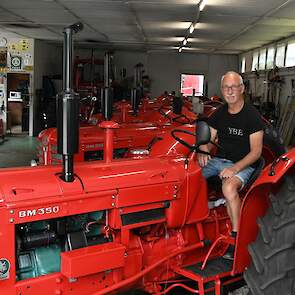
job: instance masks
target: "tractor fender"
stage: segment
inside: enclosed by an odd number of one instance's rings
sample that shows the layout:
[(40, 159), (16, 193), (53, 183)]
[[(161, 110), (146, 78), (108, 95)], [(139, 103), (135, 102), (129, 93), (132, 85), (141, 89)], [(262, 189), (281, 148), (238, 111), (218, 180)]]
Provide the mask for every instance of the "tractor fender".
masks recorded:
[(246, 267), (248, 267), (251, 261), (250, 255), (248, 251), (248, 245), (254, 241), (255, 241), (258, 231), (257, 219), (265, 215), (270, 205), (270, 199), (272, 192), (277, 190), (280, 187), (281, 181), (286, 174), (294, 174), (295, 170), (295, 147), (287, 153), (283, 155), (271, 164), (264, 168), (263, 172), (249, 189), (242, 202), (240, 219), (239, 224), (239, 229), (236, 242), (236, 255), (233, 267), (233, 274), (240, 273), (244, 271)]

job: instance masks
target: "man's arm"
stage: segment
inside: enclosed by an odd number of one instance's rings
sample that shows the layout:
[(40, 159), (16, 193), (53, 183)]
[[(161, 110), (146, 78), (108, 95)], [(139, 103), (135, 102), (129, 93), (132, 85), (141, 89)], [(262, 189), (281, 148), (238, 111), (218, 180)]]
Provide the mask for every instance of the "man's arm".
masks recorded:
[(220, 173), (220, 177), (231, 177), (252, 164), (256, 161), (258, 160), (261, 155), (263, 146), (263, 133), (265, 133), (261, 130), (250, 135), (250, 151), (244, 158), (237, 162), (231, 167), (225, 169)]
[[(198, 153), (198, 161), (200, 166), (202, 167), (206, 166), (208, 161), (211, 157), (208, 155), (200, 153)], [(209, 125), (210, 129), (211, 137), (211, 142), (214, 142), (216, 139), (217, 134), (217, 130), (210, 126)], [(209, 143), (205, 145), (202, 145), (198, 148), (203, 151), (210, 152), (211, 149), (213, 145), (210, 143)]]

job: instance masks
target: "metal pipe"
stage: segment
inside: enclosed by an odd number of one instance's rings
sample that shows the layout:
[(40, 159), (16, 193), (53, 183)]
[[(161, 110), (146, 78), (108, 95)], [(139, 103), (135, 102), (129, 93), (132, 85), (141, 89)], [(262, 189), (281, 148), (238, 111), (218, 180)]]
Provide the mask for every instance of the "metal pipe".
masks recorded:
[(111, 162), (113, 158), (114, 144), (114, 129), (120, 128), (119, 127), (118, 123), (111, 121), (103, 121), (103, 122), (99, 124), (99, 127), (103, 129), (105, 129), (104, 151), (104, 159), (106, 163), (110, 163)]
[(105, 88), (110, 87), (110, 53), (108, 52), (105, 53), (104, 62), (104, 86), (107, 87)]
[(72, 77), (73, 69), (72, 71), (73, 61), (73, 41), (72, 39), (73, 33), (77, 33), (83, 29), (83, 24), (79, 22), (65, 28), (63, 33), (64, 33), (63, 55), (63, 61), (64, 59), (63, 68), (63, 90), (66, 92), (71, 90), (72, 88)]
[(63, 155), (63, 173), (61, 178), (66, 182), (70, 182), (74, 181), (73, 162), (73, 154), (78, 152), (79, 136), (79, 97), (72, 88), (72, 79), (73, 57), (73, 40), (72, 36), (83, 28), (82, 23), (76, 23), (64, 29), (63, 60), (63, 92), (57, 96), (57, 115), (58, 119), (57, 121), (58, 143), (58, 153)]
[(101, 104), (101, 110), (105, 120), (109, 121), (110, 119), (111, 121), (112, 114), (113, 94), (113, 90), (111, 86), (111, 74), (110, 76), (111, 70), (111, 57), (112, 59), (111, 53), (107, 52), (105, 53), (104, 64), (104, 88), (102, 89)]
[(63, 58), (64, 62), (63, 65), (63, 89), (65, 92), (69, 92), (72, 87), (72, 54), (73, 50), (72, 39), (72, 31), (70, 27), (66, 27), (64, 31), (64, 39), (63, 54)]
[(109, 128), (108, 127), (105, 131), (105, 151), (104, 158), (106, 163), (110, 163), (112, 161), (113, 157), (113, 133), (114, 133), (113, 129)]

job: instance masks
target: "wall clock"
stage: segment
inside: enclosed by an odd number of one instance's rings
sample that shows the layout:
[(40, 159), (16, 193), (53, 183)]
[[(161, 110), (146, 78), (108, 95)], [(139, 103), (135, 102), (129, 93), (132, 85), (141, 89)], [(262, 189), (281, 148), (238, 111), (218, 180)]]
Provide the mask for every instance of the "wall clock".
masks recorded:
[(0, 37), (0, 47), (6, 47), (7, 43), (7, 39), (4, 37)]

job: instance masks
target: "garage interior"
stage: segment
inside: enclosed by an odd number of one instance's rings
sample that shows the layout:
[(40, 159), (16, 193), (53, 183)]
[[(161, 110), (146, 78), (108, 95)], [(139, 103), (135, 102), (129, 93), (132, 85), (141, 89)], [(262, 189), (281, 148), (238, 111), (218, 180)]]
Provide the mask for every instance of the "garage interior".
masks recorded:
[[(81, 110), (89, 111), (95, 101), (91, 98), (96, 95), (99, 99), (104, 86), (106, 54), (111, 54), (111, 86), (114, 90), (114, 102), (125, 100), (131, 103), (132, 92), (137, 71), (140, 67), (141, 84), (150, 102), (166, 93), (173, 94), (178, 97), (203, 97), (212, 101), (217, 97), (222, 99), (220, 79), (227, 71), (236, 71), (242, 75), (245, 87), (245, 100), (253, 104), (270, 124), (279, 139), (289, 152), (295, 145), (295, 0), (270, 0), (266, 1), (246, 0), (74, 0), (1, 0), (0, 7), (0, 148), (0, 168), (19, 167), (39, 164), (38, 149), (42, 143), (38, 136), (43, 130), (56, 127), (55, 97), (63, 91), (63, 29), (77, 22), (83, 23), (83, 30), (73, 36), (74, 49), (72, 78), (75, 91), (80, 94)], [(190, 85), (185, 89), (184, 80), (186, 76), (200, 76), (202, 86), (198, 89)], [(237, 285), (225, 294), (237, 295), (252, 294), (246, 286)], [(179, 290), (168, 294), (189, 294)], [(60, 164), (60, 157), (56, 155), (56, 163)]]

